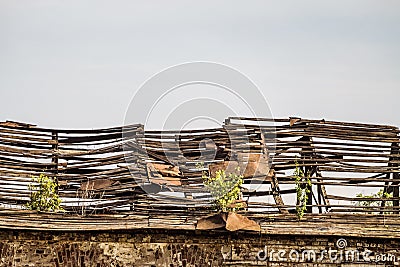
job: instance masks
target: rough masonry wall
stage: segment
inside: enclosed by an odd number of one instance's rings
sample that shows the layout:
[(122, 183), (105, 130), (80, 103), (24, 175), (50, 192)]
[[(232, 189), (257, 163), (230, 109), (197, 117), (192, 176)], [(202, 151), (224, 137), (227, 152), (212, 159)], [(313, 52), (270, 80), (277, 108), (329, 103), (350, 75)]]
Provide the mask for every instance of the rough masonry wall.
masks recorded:
[(263, 266), (395, 266), (399, 266), (400, 254), (400, 240), (394, 239), (344, 238), (333, 237), (274, 235), (267, 236), (263, 235), (246, 233), (171, 231), (150, 230), (118, 232), (44, 232), (1, 230), (0, 235), (0, 266), (134, 266)]

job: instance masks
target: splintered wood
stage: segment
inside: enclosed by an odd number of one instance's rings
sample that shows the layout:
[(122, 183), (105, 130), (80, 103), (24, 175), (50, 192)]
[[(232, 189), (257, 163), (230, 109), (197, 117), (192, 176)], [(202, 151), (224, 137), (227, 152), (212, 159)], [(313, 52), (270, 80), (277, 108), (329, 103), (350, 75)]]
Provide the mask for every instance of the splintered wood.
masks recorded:
[[(88, 214), (134, 214), (146, 216), (149, 222), (179, 224), (195, 212), (200, 212), (197, 216), (204, 216), (213, 211), (213, 198), (203, 183), (202, 174), (214, 176), (216, 171), (236, 172), (244, 177), (242, 192), (247, 212), (269, 216), (273, 214), (289, 215), (296, 212), (296, 189), (309, 187), (307, 213), (394, 215), (399, 213), (399, 190), (400, 176), (399, 129), (393, 126), (304, 119), (299, 118), (277, 119), (230, 117), (220, 128), (210, 129), (174, 131), (147, 131), (141, 124), (93, 130), (68, 130), (40, 128), (34, 125), (9, 121), (0, 123), (0, 207), (17, 213), (29, 199), (30, 193), (28, 186), (34, 177), (43, 173), (56, 179), (65, 210), (70, 213), (84, 210)], [(297, 184), (294, 174), (296, 168), (311, 180), (311, 185)], [(170, 217), (158, 220), (157, 213)]]

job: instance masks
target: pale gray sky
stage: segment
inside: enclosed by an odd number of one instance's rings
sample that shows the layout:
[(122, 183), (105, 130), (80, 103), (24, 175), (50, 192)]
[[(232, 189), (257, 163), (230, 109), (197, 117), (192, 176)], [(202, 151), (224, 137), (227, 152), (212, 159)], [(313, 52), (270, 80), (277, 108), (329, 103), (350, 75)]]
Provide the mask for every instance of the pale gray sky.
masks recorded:
[(208, 61), (222, 63), (237, 69), (254, 81), (267, 98), (273, 114), (277, 117), (298, 116), (303, 117), (392, 124), (400, 126), (398, 107), (400, 92), (400, 1), (367, 1), (196, 1), (68, 1), (40, 0), (36, 1), (0, 1), (0, 120), (14, 120), (34, 123), (41, 126), (63, 128), (91, 128), (121, 125), (131, 98), (143, 82), (156, 73), (169, 66), (192, 61)]

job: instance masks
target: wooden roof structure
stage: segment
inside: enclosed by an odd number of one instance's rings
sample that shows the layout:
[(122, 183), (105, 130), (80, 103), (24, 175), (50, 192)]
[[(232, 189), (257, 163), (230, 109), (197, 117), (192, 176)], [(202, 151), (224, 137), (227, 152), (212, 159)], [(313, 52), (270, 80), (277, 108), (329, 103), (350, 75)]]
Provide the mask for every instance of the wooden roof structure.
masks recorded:
[[(212, 171), (213, 166), (225, 167), (230, 163), (243, 166), (244, 184), (242, 192), (243, 198), (247, 203), (246, 215), (260, 223), (264, 232), (278, 231), (276, 225), (272, 227), (271, 218), (277, 222), (296, 221), (296, 180), (293, 172), (298, 168), (309, 177), (312, 185), (304, 184), (309, 190), (305, 220), (314, 223), (328, 223), (335, 218), (344, 224), (349, 218), (364, 218), (374, 229), (383, 222), (391, 224), (396, 236), (400, 237), (399, 210), (400, 154), (399, 149), (400, 137), (398, 128), (394, 126), (354, 123), (296, 118), (278, 119), (229, 117), (220, 128), (176, 131), (170, 130), (157, 131), (147, 130), (140, 124), (93, 130), (70, 130), (41, 128), (34, 125), (9, 121), (0, 123), (0, 228), (41, 229), (48, 227), (61, 230), (70, 229), (92, 230), (96, 229), (159, 228), (170, 228), (193, 229), (196, 219), (213, 212), (212, 198), (203, 183), (202, 176), (203, 171)], [(22, 208), (32, 193), (28, 187), (33, 177), (42, 174), (56, 178), (59, 194), (66, 212), (62, 214), (39, 214)], [(361, 192), (367, 192), (368, 197), (356, 195)]]

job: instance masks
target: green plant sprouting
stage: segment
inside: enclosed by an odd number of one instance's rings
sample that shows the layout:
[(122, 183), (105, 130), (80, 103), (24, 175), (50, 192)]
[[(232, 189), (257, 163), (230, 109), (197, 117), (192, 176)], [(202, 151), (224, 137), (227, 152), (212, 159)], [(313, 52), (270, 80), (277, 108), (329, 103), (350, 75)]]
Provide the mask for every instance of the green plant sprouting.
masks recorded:
[(38, 178), (37, 176), (32, 177), (33, 183), (28, 184), (28, 187), (31, 192), (30, 197), (30, 202), (26, 203), (26, 207), (31, 210), (46, 212), (52, 212), (63, 211), (61, 204), (62, 200), (59, 197), (57, 193), (57, 183), (53, 178), (49, 177), (44, 174), (40, 174)]
[(311, 192), (309, 188), (311, 187), (311, 180), (308, 174), (306, 176), (305, 174), (296, 161), (296, 167), (294, 172), (293, 175), (295, 177), (296, 201), (296, 213), (299, 220), (303, 217), (306, 210), (307, 209), (308, 195)]
[[(243, 176), (238, 174), (240, 170), (238, 166), (236, 169), (236, 173), (226, 173), (225, 170), (217, 170), (215, 173), (215, 177), (211, 177), (203, 170), (202, 175), (203, 182), (206, 187), (210, 192), (214, 199), (214, 202), (218, 210), (225, 212), (235, 212), (245, 207), (241, 201), (241, 186), (243, 183)], [(199, 163), (196, 166), (197, 169), (204, 169), (204, 164)]]
[[(385, 207), (389, 207), (393, 206), (393, 201), (389, 200), (394, 197), (392, 193), (389, 194), (382, 189), (376, 193), (373, 193), (369, 195), (365, 195), (361, 193), (357, 194), (356, 197), (366, 199), (364, 200), (359, 200), (354, 202), (356, 206), (360, 206), (365, 207), (363, 208), (367, 210), (370, 207), (381, 207), (379, 206)], [(372, 199), (381, 199), (379, 200), (370, 200)]]

